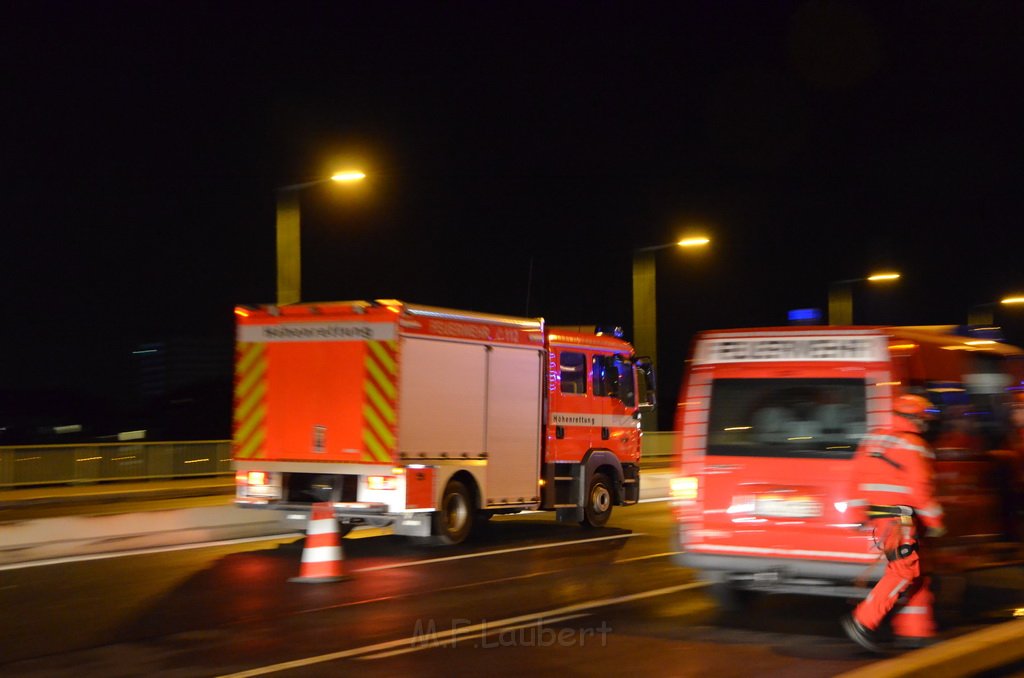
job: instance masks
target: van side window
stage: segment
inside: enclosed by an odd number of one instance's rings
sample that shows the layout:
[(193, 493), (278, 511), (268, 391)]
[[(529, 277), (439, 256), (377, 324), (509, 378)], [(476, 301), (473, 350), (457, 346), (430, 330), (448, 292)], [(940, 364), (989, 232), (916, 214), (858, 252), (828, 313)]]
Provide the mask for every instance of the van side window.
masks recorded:
[(618, 397), (618, 386), (619, 382), (618, 371), (613, 362), (613, 357), (606, 355), (595, 355), (593, 359), (593, 371), (592, 376), (594, 395), (599, 396)]
[(563, 352), (560, 355), (560, 372), (561, 392), (569, 394), (586, 394), (586, 386), (587, 378), (585, 353)]

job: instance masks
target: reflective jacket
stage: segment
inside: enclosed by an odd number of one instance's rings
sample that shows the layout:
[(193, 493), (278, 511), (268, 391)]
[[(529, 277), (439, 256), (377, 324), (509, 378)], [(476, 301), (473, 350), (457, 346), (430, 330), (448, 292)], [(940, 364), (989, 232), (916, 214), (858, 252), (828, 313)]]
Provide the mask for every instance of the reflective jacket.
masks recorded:
[(912, 422), (898, 415), (894, 415), (890, 427), (873, 430), (862, 441), (853, 458), (851, 505), (867, 508), (910, 507), (927, 527), (943, 527), (943, 510), (935, 498), (934, 454), (917, 432)]

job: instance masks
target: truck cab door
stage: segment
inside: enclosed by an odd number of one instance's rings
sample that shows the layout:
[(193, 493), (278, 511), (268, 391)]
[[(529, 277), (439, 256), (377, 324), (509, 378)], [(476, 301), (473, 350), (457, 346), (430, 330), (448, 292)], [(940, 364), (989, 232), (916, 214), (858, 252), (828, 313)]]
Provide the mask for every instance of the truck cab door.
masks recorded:
[(637, 398), (637, 381), (634, 366), (631, 360), (619, 354), (605, 355), (594, 355), (593, 366), (593, 379), (595, 394), (600, 402), (601, 414), (599, 433), (600, 440), (595, 442), (594, 446), (609, 449), (622, 461), (633, 462), (639, 458), (639, 437), (640, 411)]
[(567, 348), (552, 349), (549, 359), (549, 407), (547, 431), (547, 461), (574, 462), (580, 461), (592, 445), (593, 432), (598, 422), (594, 398), (588, 387), (588, 356), (584, 351)]
[(637, 386), (637, 406), (642, 416), (651, 418), (651, 424), (655, 426), (658, 422), (654, 421), (655, 409), (657, 405), (656, 378), (652, 359), (648, 357), (636, 357), (634, 363)]

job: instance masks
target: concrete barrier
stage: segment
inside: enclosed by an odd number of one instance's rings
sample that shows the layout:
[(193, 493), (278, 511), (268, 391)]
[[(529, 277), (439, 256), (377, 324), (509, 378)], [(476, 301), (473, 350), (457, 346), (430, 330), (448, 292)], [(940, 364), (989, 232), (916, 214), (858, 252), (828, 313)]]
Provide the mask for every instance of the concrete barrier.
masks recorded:
[(295, 523), (286, 524), (284, 514), (278, 511), (264, 511), (240, 509), (233, 506), (217, 506), (198, 508), (148, 511), (124, 514), (71, 516), (2, 523), (0, 527), (0, 565), (6, 565), (74, 556), (253, 537), (271, 536), (295, 531)]

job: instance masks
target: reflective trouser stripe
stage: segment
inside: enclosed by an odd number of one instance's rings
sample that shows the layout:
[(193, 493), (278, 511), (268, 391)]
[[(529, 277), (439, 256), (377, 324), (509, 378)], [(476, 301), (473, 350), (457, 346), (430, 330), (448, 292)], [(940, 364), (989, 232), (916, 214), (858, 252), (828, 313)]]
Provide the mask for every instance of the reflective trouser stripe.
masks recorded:
[(930, 591), (928, 577), (923, 577), (919, 584), (913, 587), (903, 607), (898, 607), (892, 617), (892, 630), (895, 635), (906, 637), (930, 637), (935, 635), (936, 629), (933, 613), (933, 604), (934, 598)]
[(930, 608), (923, 606), (912, 606), (908, 605), (897, 610), (896, 615), (924, 615), (930, 613)]
[(903, 590), (909, 582), (909, 581), (905, 579), (901, 579), (899, 583), (892, 589), (888, 595), (889, 599), (898, 596)]
[(858, 604), (853, 613), (854, 618), (865, 627), (872, 630), (877, 629), (897, 604), (902, 593), (912, 590), (908, 604), (919, 605), (929, 604), (929, 600), (920, 600), (916, 597), (921, 593), (919, 583), (921, 575), (918, 554), (914, 553), (907, 557), (888, 562), (884, 573), (865, 600)]

